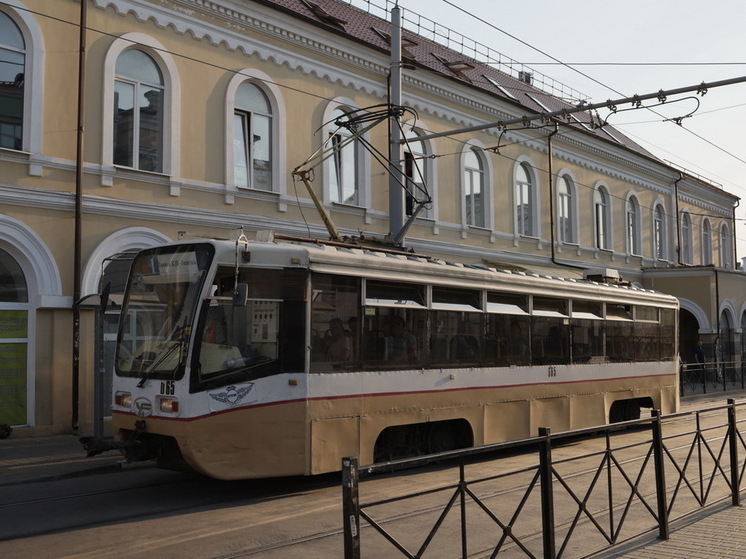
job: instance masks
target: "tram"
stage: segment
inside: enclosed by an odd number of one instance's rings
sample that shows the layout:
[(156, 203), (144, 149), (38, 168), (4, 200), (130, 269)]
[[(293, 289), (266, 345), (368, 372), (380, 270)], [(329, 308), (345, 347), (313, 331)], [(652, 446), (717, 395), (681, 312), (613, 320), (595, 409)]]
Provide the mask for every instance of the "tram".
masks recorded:
[(655, 408), (669, 414), (678, 408), (677, 357), (677, 300), (670, 296), (635, 287), (453, 263), (405, 252), (268, 236), (265, 240), (187, 240), (144, 250), (134, 257), (124, 298), (117, 343), (112, 412), (114, 434), (129, 460), (156, 460), (162, 468), (187, 468), (215, 478), (232, 479), (319, 474), (341, 469), (342, 457), (358, 456), (362, 464), (534, 436), (543, 425), (557, 432), (639, 417), (641, 408)]

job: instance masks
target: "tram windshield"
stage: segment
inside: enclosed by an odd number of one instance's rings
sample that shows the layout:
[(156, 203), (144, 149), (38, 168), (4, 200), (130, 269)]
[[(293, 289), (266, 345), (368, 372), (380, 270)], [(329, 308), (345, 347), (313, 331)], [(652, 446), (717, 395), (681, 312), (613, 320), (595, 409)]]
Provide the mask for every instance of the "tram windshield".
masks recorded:
[(192, 326), (206, 275), (214, 254), (213, 246), (205, 244), (166, 246), (141, 252), (133, 261), (122, 311), (116, 358), (116, 373), (121, 376), (177, 379), (183, 376), (185, 360), (192, 332)]

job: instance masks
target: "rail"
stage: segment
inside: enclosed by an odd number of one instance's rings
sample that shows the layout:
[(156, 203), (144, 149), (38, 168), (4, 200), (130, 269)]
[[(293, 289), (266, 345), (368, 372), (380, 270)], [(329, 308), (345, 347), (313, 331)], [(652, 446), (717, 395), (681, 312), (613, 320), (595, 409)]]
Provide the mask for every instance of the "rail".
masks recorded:
[[(735, 506), (739, 505), (744, 474), (746, 445), (737, 413), (746, 403), (729, 399), (727, 405), (663, 416), (654, 411), (651, 417), (602, 427), (552, 434), (548, 428), (539, 429), (539, 437), (519, 441), (365, 466), (352, 457), (343, 459), (344, 558), (349, 559), (402, 556), (412, 559), (426, 557), (523, 557), (553, 559), (588, 556), (639, 536), (656, 532), (659, 539), (668, 539), (670, 522), (686, 517), (705, 506), (728, 500)], [(422, 482), (432, 468), (421, 473), (392, 477), (380, 474), (427, 464), (437, 460), (438, 481), (453, 469), (453, 483)], [(533, 466), (502, 470), (517, 452), (537, 455)], [(588, 444), (600, 447), (576, 457), (575, 442), (593, 435)], [(378, 497), (366, 502), (360, 495), (364, 493)], [(500, 452), (500, 464), (488, 461)], [(412, 492), (412, 486), (421, 484), (421, 489)]]
[(746, 363), (739, 361), (716, 361), (703, 364), (693, 363), (685, 363), (680, 366), (680, 395), (689, 395), (746, 388)]

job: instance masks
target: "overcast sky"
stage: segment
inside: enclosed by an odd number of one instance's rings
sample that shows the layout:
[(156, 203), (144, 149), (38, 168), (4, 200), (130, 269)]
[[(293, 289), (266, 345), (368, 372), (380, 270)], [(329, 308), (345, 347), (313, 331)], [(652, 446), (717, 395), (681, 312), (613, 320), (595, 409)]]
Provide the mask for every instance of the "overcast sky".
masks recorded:
[[(401, 9), (422, 15), (586, 94), (592, 103), (746, 76), (746, 3), (742, 0), (627, 0), (622, 2), (578, 0), (398, 0)], [(746, 83), (712, 89), (696, 100), (668, 101), (654, 113), (646, 110), (631, 111), (611, 116), (609, 122), (662, 159), (668, 160), (710, 180), (743, 199), (738, 211), (737, 243), (739, 260), (746, 256), (746, 129)], [(697, 110), (678, 125), (663, 119), (682, 117)], [(373, 5), (384, 6), (384, 0), (370, 0)]]

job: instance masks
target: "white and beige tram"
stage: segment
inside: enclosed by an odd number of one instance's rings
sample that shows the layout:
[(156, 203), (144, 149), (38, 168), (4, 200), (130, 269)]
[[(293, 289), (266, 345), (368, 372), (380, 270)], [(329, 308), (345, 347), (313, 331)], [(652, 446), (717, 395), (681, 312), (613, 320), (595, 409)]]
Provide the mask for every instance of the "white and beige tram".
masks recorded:
[(341, 469), (342, 457), (357, 456), (363, 464), (533, 436), (544, 425), (556, 432), (638, 417), (642, 408), (656, 408), (667, 414), (677, 409), (677, 301), (673, 297), (637, 288), (498, 270), (479, 265), (460, 265), (407, 253), (311, 242), (207, 241), (177, 242), (140, 252), (133, 261), (122, 311), (114, 377), (113, 427), (129, 459), (157, 459), (161, 467), (186, 467), (219, 479), (318, 474)]

